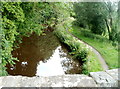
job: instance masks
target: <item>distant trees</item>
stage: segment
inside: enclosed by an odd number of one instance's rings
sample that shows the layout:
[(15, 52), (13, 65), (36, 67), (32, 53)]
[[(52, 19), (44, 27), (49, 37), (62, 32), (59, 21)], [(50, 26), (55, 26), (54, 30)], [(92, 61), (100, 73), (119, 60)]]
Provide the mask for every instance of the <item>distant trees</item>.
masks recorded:
[(103, 8), (103, 4), (101, 2), (99, 3), (95, 2), (91, 2), (87, 3), (89, 2), (85, 2), (83, 3), (75, 3), (74, 6), (74, 10), (76, 14), (77, 23), (81, 25), (79, 26), (82, 26), (86, 28), (86, 27), (90, 29), (91, 29), (92, 32), (98, 34), (102, 34), (105, 30), (104, 31), (105, 27), (105, 23), (104, 25), (103, 21), (104, 23), (102, 13), (104, 12)]
[(118, 14), (118, 31), (119, 29), (118, 34), (118, 39), (120, 43), (120, 38), (119, 40), (120, 36), (120, 0), (118, 3), (118, 12), (117, 10)]
[(107, 14), (106, 13), (106, 18), (104, 18), (107, 28), (109, 36), (109, 40), (116, 41), (114, 40), (118, 40), (118, 36), (117, 38), (118, 32), (118, 12), (117, 14), (118, 7), (118, 3), (116, 2), (108, 2), (104, 3), (106, 7), (105, 9)]
[[(74, 10), (76, 14), (76, 21), (79, 26), (90, 29), (93, 33), (103, 35), (107, 33), (108, 33), (109, 40), (116, 41), (114, 40), (118, 40), (117, 36), (118, 32), (118, 13), (117, 15), (118, 3), (116, 2), (91, 2), (87, 3), (89, 2), (85, 2), (83, 3), (75, 3), (74, 6)], [(106, 29), (107, 27), (107, 31)]]

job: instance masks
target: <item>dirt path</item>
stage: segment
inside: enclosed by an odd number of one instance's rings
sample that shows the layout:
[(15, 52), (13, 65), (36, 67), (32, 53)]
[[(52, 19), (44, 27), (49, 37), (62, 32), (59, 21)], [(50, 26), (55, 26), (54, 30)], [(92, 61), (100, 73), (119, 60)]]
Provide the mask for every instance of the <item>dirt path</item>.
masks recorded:
[(98, 58), (103, 69), (104, 70), (108, 70), (109, 69), (107, 64), (106, 63), (104, 59), (101, 55), (96, 49), (85, 42), (78, 38), (67, 30), (68, 33), (72, 35), (72, 36), (76, 38), (87, 46), (96, 54)]

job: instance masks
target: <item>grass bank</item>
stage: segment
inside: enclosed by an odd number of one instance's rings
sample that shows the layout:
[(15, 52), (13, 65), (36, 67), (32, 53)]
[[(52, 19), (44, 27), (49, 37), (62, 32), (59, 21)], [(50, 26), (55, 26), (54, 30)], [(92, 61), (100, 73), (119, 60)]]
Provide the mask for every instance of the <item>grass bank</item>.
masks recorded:
[(69, 25), (66, 21), (64, 24), (57, 25), (56, 28), (55, 33), (63, 43), (67, 44), (71, 51), (70, 54), (74, 56), (72, 57), (75, 57), (79, 60), (83, 62), (83, 67), (82, 65), (84, 75), (85, 74), (89, 74), (89, 72), (94, 72), (103, 70), (102, 69), (102, 68), (98, 59), (97, 58), (97, 57), (90, 49), (86, 47), (86, 45), (82, 43), (77, 39), (68, 33), (66, 29), (70, 29), (71, 27), (70, 22)]
[(110, 42), (105, 38), (101, 36), (97, 35), (96, 35), (92, 33), (88, 30), (75, 26), (72, 26), (72, 29), (69, 30), (70, 32), (80, 39), (92, 46), (98, 50), (105, 60), (108, 65), (110, 69), (118, 68), (118, 51), (114, 46), (113, 47), (111, 42)]

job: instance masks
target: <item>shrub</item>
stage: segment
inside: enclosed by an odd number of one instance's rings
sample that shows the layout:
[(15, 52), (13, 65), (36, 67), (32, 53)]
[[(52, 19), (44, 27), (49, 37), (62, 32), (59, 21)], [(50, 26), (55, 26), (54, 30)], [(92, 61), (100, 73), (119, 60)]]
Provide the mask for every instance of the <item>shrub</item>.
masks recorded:
[(83, 70), (82, 73), (88, 75), (89, 73), (88, 69), (86, 68), (88, 67), (85, 62), (82, 67)]
[(74, 52), (69, 53), (73, 55), (74, 55), (75, 59), (77, 59), (80, 63), (80, 61), (85, 62), (88, 54), (89, 53), (85, 50), (80, 51), (82, 50), (80, 50), (78, 50)]
[(79, 41), (77, 40), (79, 39), (77, 39), (71, 35), (65, 30), (70, 28), (70, 25), (64, 25), (64, 27), (61, 25), (57, 25), (56, 27), (55, 34), (59, 37), (61, 41), (67, 45), (68, 45), (69, 49), (70, 49), (70, 53), (68, 54), (71, 54), (74, 58), (80, 62), (82, 61), (83, 63), (83, 67), (82, 65), (83, 69), (82, 69), (84, 74), (88, 74), (88, 72), (87, 67), (85, 67), (87, 59), (88, 53), (89, 53), (89, 49), (86, 48), (86, 45), (85, 45)]

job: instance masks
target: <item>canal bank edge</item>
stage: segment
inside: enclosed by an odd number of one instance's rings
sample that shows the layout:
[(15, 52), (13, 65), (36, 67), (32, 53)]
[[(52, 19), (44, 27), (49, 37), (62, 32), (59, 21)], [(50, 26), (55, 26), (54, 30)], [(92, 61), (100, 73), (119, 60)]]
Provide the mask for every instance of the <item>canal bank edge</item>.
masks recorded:
[(6, 76), (0, 77), (0, 88), (5, 87), (120, 87), (120, 76), (118, 76), (118, 70), (120, 70), (120, 67), (119, 69), (115, 69), (103, 71), (97, 72), (90, 72), (89, 76), (82, 74), (75, 74), (71, 75), (69, 74), (65, 75), (51, 76), (37, 76), (33, 77), (17, 76)]

